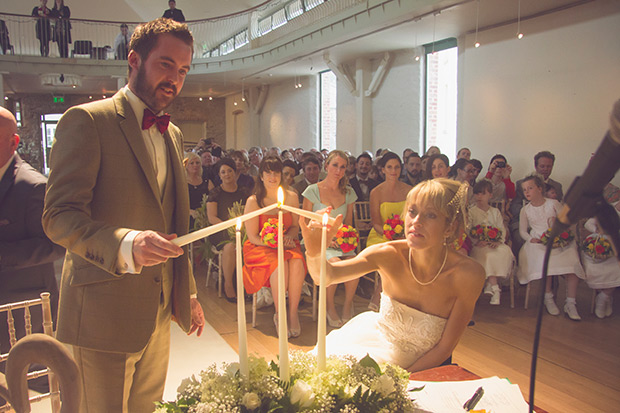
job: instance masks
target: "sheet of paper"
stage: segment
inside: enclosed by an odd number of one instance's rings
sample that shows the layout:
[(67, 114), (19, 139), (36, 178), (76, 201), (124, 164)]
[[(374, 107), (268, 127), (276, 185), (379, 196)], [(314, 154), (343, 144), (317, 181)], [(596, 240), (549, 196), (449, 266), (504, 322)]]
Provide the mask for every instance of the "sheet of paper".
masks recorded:
[(481, 386), (484, 390), (484, 394), (476, 406), (474, 410), (484, 410), (495, 413), (527, 413), (529, 409), (518, 386), (510, 383), (506, 380), (494, 377), (475, 380), (451, 382), (432, 382), (410, 381), (409, 389), (425, 386), (423, 390), (410, 393), (410, 397), (414, 400), (420, 412), (446, 413), (457, 412), (462, 413), (464, 403), (471, 398), (476, 390)]

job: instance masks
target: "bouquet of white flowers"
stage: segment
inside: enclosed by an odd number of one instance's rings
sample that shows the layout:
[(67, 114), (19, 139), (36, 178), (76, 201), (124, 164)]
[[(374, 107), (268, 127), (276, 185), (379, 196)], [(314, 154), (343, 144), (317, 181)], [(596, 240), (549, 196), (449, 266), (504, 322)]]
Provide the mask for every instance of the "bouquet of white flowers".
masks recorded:
[(158, 402), (156, 413), (253, 412), (312, 412), (316, 413), (335, 412), (349, 413), (358, 412), (414, 412), (414, 407), (407, 390), (409, 373), (400, 367), (387, 364), (379, 366), (369, 355), (358, 361), (352, 356), (339, 358), (329, 357), (325, 371), (318, 371), (315, 355), (293, 350), (290, 354), (290, 382), (282, 382), (278, 376), (278, 365), (274, 362), (268, 363), (265, 359), (254, 356), (249, 356), (249, 378), (240, 374), (238, 363), (224, 363), (220, 369), (214, 364), (200, 373), (200, 380), (193, 377), (184, 380), (181, 384), (176, 402)]

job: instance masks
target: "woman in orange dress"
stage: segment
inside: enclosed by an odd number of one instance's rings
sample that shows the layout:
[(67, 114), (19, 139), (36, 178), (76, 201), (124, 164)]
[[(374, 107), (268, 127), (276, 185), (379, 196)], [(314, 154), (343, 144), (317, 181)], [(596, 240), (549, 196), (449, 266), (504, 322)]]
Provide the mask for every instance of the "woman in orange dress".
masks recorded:
[[(271, 248), (261, 240), (260, 231), (269, 218), (278, 218), (276, 209), (267, 214), (246, 221), (246, 230), (248, 238), (243, 247), (244, 264), (243, 271), (245, 290), (252, 295), (264, 286), (270, 286), (275, 305), (274, 323), (278, 332), (278, 284), (277, 269), (278, 265), (277, 248)], [(302, 288), (306, 272), (305, 264), (298, 237), (299, 231), (298, 216), (286, 211), (283, 215), (284, 237), (284, 267), (286, 287), (289, 302), (288, 317), (289, 335), (294, 338), (299, 336), (301, 332), (298, 311)], [(260, 165), (258, 179), (255, 188), (255, 193), (248, 198), (245, 208), (246, 214), (277, 202), (277, 191), (281, 183), (283, 165), (281, 160), (273, 155), (263, 159)], [(285, 190), (284, 204), (298, 207), (298, 196), (289, 190)]]

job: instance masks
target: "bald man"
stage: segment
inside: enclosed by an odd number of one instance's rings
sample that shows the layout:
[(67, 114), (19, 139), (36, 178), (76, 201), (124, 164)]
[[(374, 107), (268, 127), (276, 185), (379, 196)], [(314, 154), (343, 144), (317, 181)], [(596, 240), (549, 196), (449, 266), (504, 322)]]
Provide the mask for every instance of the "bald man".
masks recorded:
[[(20, 139), (17, 133), (16, 120), (10, 111), (0, 107), (0, 304), (38, 298), (43, 291), (51, 293), (53, 317), (55, 321), (58, 301), (58, 287), (55, 276), (53, 262), (64, 255), (64, 249), (49, 240), (42, 229), (41, 220), (46, 183), (46, 178), (21, 159), (16, 150)], [(6, 314), (0, 321), (0, 353), (7, 353), (9, 344), (6, 319)], [(43, 332), (40, 312), (32, 311), (33, 332)], [(18, 336), (23, 336), (23, 313), (14, 314)], [(47, 378), (41, 378), (31, 387), (40, 392), (46, 392)]]

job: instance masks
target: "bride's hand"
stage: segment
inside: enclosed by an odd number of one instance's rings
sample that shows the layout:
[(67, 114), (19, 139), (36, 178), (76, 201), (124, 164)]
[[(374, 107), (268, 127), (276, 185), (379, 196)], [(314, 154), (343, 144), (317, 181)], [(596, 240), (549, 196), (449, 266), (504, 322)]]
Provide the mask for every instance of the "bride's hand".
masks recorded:
[[(322, 225), (319, 221), (311, 220), (307, 224), (304, 219), (300, 223), (300, 227), (306, 248), (307, 255), (314, 256), (320, 254), (321, 250), (321, 242), (322, 230), (321, 232)], [(334, 237), (341, 225), (343, 219), (342, 214), (337, 216), (333, 225), (328, 225), (327, 238), (328, 242)], [(321, 210), (316, 212), (321, 213)]]

